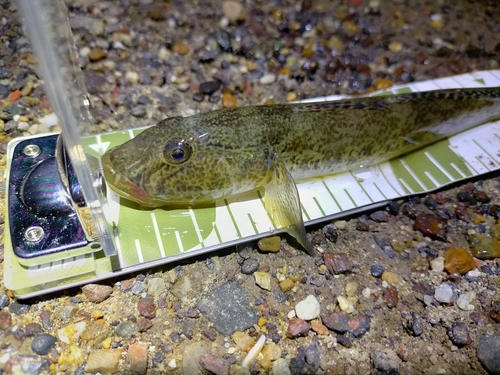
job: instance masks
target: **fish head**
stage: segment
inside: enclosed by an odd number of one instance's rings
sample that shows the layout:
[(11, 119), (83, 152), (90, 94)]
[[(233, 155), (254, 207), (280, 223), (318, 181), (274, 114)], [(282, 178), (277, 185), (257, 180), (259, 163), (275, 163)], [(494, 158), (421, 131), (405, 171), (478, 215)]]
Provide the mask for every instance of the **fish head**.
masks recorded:
[(123, 197), (149, 207), (209, 204), (220, 198), (244, 193), (264, 184), (266, 179), (270, 179), (270, 153), (269, 148), (256, 145), (240, 147), (235, 143), (238, 137), (220, 133), (220, 129), (214, 132), (211, 127), (206, 127), (195, 118), (174, 117), (162, 121), (157, 125), (147, 129), (131, 140), (106, 152), (102, 158), (104, 177), (109, 187)]

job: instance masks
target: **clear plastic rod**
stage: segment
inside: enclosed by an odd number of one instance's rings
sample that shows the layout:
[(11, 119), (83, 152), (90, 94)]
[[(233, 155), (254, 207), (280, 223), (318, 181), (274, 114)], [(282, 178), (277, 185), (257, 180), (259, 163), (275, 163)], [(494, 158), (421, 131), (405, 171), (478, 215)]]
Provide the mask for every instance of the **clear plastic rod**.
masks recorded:
[(62, 135), (65, 147), (77, 176), (87, 205), (91, 212), (92, 219), (106, 256), (116, 255), (116, 251), (109, 228), (102, 210), (105, 199), (99, 188), (99, 165), (94, 162), (92, 167), (89, 162), (91, 157), (85, 153), (81, 141), (81, 137), (90, 133), (94, 125), (89, 109), (88, 96), (79, 64), (69, 22), (66, 6), (63, 0), (16, 0), (19, 10), (24, 18), (24, 23), (31, 46), (38, 60), (38, 69), (44, 81), (44, 88), (57, 115), (62, 129)]

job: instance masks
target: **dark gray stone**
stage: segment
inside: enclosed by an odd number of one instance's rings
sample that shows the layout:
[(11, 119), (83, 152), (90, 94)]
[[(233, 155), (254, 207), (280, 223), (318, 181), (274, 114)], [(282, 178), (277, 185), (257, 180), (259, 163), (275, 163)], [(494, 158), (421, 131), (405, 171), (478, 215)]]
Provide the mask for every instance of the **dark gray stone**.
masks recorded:
[(246, 259), (243, 263), (241, 267), (241, 271), (243, 274), (250, 275), (257, 271), (259, 267), (260, 264), (259, 263), (256, 259), (250, 258), (251, 259)]
[(9, 310), (11, 313), (19, 315), (24, 314), (28, 312), (30, 308), (30, 306), (26, 304), (22, 304), (18, 301), (15, 301), (9, 306)]
[(237, 331), (243, 331), (257, 323), (259, 315), (255, 308), (250, 307), (251, 297), (244, 289), (237, 284), (232, 282), (226, 282), (226, 283), (201, 297), (197, 302), (197, 307), (214, 325), (215, 329), (225, 335), (230, 335)]
[(373, 363), (373, 367), (375, 371), (374, 374), (395, 375), (400, 374), (399, 369), (400, 360), (397, 356), (392, 350), (386, 349), (384, 350), (374, 350), (371, 355)]
[(40, 355), (47, 355), (54, 346), (57, 341), (57, 338), (48, 334), (44, 333), (37, 335), (34, 339), (31, 345), (32, 350), (36, 353)]
[(0, 293), (0, 309), (7, 307), (10, 303), (10, 299), (7, 293), (8, 292), (2, 292), (4, 293)]
[(420, 336), (423, 332), (423, 321), (421, 317), (418, 313), (412, 312), (409, 319), (408, 324), (408, 328), (412, 333), (415, 336)]
[(289, 368), (292, 375), (303, 375), (316, 374), (319, 368), (321, 356), (318, 346), (313, 342), (307, 348), (299, 347), (297, 355), (290, 360), (290, 364)]
[(370, 273), (373, 277), (378, 278), (380, 278), (385, 270), (385, 269), (383, 266), (379, 265), (372, 265), (370, 268)]
[(500, 333), (496, 333), (492, 334), (487, 333), (480, 336), (479, 343), (477, 349), (477, 356), (479, 360), (488, 372), (493, 375), (500, 375)]
[(11, 77), (12, 75), (13, 74), (11, 69), (6, 67), (1, 67), (0, 70), (0, 79), (3, 79)]
[(0, 85), (0, 99), (6, 98), (10, 93), (11, 90), (10, 90), (9, 86), (1, 84)]
[(470, 339), (469, 331), (467, 325), (463, 322), (455, 322), (452, 326), (450, 331), (448, 333), (449, 337), (453, 344), (459, 347), (461, 347), (467, 345), (471, 342), (471, 337)]

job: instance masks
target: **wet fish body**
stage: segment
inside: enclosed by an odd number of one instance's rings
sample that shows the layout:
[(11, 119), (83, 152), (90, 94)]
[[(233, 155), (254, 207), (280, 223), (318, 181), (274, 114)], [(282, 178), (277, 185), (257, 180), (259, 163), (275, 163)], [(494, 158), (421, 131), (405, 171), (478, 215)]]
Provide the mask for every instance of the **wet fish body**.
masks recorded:
[(104, 173), (108, 185), (120, 195), (146, 206), (193, 205), (209, 203), (221, 198), (241, 194), (264, 186), (266, 191), (265, 203), (269, 216), (292, 235), (311, 253), (311, 249), (306, 239), (295, 180), (345, 171), (361, 166), (372, 165), (391, 159), (455, 134), (500, 117), (500, 88), (481, 88), (431, 91), (396, 95), (356, 98), (327, 102), (242, 107), (218, 110), (189, 117), (176, 117), (165, 119), (124, 144), (110, 150), (102, 158)]

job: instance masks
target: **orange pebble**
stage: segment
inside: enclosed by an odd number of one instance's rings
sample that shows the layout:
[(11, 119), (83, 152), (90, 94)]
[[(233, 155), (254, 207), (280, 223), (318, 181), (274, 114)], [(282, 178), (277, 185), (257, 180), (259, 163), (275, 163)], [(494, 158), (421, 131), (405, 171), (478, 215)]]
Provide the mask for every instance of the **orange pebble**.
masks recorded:
[(224, 108), (231, 108), (237, 106), (237, 101), (236, 97), (231, 94), (226, 92), (226, 93), (223, 94), (222, 99), (222, 104)]
[(313, 331), (314, 331), (319, 335), (325, 335), (329, 333), (329, 329), (318, 320), (314, 320), (312, 321), (311, 322), (311, 327)]
[(13, 102), (21, 98), (22, 94), (21, 90), (17, 89), (18, 90), (13, 91), (8, 99), (12, 102)]
[(391, 80), (387, 78), (380, 78), (375, 81), (375, 89), (378, 90), (382, 90), (390, 87), (393, 86), (394, 82)]
[(189, 46), (185, 43), (181, 42), (177, 42), (179, 43), (174, 44), (172, 48), (173, 52), (174, 52), (180, 55), (186, 55), (190, 50)]

